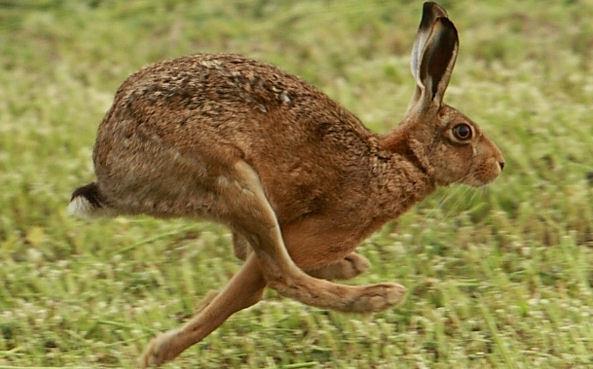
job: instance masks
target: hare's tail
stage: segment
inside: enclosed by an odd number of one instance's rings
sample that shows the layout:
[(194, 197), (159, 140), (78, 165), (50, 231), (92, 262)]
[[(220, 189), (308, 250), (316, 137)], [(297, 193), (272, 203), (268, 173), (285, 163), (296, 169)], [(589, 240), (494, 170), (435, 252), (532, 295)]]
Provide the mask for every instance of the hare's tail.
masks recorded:
[(104, 197), (101, 193), (96, 183), (94, 182), (78, 188), (72, 193), (71, 199), (67, 209), (70, 215), (80, 218), (88, 218), (106, 215), (110, 212), (106, 204)]

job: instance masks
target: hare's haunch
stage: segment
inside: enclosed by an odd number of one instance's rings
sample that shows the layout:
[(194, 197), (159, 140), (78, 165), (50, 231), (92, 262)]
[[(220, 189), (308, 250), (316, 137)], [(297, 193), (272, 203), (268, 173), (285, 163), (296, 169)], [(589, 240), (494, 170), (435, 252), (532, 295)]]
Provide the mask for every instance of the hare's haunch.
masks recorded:
[(148, 214), (157, 217), (181, 217), (208, 219), (226, 224), (232, 231), (236, 255), (247, 261), (220, 293), (185, 325), (154, 338), (141, 359), (141, 366), (157, 365), (172, 359), (222, 324), (230, 315), (259, 301), (266, 286), (308, 305), (350, 312), (371, 312), (385, 309), (401, 301), (405, 288), (392, 282), (358, 287), (334, 283), (329, 280), (354, 277), (368, 267), (368, 261), (352, 252), (364, 238), (432, 192), (436, 186), (458, 183), (481, 187), (495, 179), (505, 165), (501, 153), (472, 120), (442, 102), (458, 52), (458, 33), (442, 8), (431, 2), (425, 4), (412, 55), (411, 70), (417, 87), (407, 114), (398, 126), (386, 135), (373, 134), (350, 112), (307, 83), (272, 66), (235, 55), (196, 55), (150, 65), (129, 77), (118, 90), (112, 106), (101, 123), (93, 155), (97, 181), (75, 190), (69, 208), (76, 215)]

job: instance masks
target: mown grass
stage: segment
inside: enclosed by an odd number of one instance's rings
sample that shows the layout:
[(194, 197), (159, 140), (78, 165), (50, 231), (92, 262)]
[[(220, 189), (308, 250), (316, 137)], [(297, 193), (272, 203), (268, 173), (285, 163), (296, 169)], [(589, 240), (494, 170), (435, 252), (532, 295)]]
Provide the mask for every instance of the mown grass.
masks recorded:
[[(401, 118), (414, 87), (408, 68), (408, 56), (422, 4), (415, 1), (274, 2), (270, 1), (192, 2), (174, 1), (0, 1), (0, 367), (132, 367), (147, 340), (157, 332), (175, 327), (188, 317), (208, 290), (220, 288), (241, 265), (232, 255), (228, 231), (214, 224), (134, 218), (83, 222), (68, 218), (64, 209), (72, 189), (92, 179), (91, 151), (98, 122), (109, 106), (115, 89), (130, 73), (150, 62), (198, 52), (238, 52), (278, 65), (309, 80), (361, 117), (373, 129), (384, 132)], [(504, 1), (442, 1), (460, 30), (461, 52), (446, 100), (475, 119), (501, 147), (508, 164), (502, 177), (484, 191), (457, 187), (443, 189), (366, 241), (359, 250), (373, 262), (373, 268), (354, 283), (396, 280), (408, 287), (408, 297), (401, 306), (373, 316), (356, 316), (318, 310), (268, 293), (265, 301), (238, 314), (168, 368), (593, 368), (593, 22), (593, 4), (589, 1)]]

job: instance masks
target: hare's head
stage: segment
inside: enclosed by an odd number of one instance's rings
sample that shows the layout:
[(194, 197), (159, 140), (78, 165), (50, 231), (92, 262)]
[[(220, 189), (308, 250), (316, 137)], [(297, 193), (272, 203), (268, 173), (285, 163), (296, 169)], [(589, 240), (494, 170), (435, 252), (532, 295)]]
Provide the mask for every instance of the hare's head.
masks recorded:
[(458, 35), (454, 25), (448, 18), (444, 9), (431, 1), (424, 4), (422, 18), (412, 52), (411, 69), (417, 84), (416, 92), (406, 116), (399, 127), (390, 136), (393, 149), (402, 150), (412, 155), (420, 166), (440, 185), (447, 185), (453, 183), (462, 183), (474, 186), (484, 185), (495, 179), (501, 172), (504, 166), (504, 160), (500, 151), (494, 144), (473, 121), (454, 108), (443, 103), (443, 99), (456, 59), (458, 48)]

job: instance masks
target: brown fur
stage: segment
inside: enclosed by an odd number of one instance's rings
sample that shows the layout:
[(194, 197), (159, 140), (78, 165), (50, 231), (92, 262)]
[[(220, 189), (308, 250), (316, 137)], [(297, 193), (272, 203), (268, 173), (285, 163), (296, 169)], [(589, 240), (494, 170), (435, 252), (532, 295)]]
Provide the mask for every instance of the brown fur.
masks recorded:
[[(352, 252), (361, 241), (388, 221), (395, 218), (432, 192), (436, 186), (457, 183), (484, 185), (498, 176), (504, 163), (500, 152), (473, 121), (442, 101), (457, 54), (457, 32), (443, 9), (433, 3), (426, 3), (412, 57), (412, 68), (418, 87), (408, 113), (401, 124), (385, 135), (372, 134), (353, 114), (307, 83), (274, 67), (236, 55), (195, 55), (151, 65), (130, 76), (117, 91), (113, 105), (100, 125), (93, 155), (101, 206), (120, 214), (148, 214), (158, 217), (206, 218), (227, 224), (233, 231), (237, 255), (245, 259), (251, 249), (255, 251), (223, 292), (182, 328), (156, 337), (141, 360), (142, 365), (157, 365), (175, 357), (185, 349), (203, 338), (233, 313), (258, 301), (266, 285), (307, 304), (346, 311), (378, 311), (402, 300), (404, 288), (394, 283), (365, 286), (345, 286), (322, 280), (353, 277), (368, 267), (368, 263)], [(468, 141), (457, 139), (451, 129), (461, 122), (470, 125), (474, 136)]]

